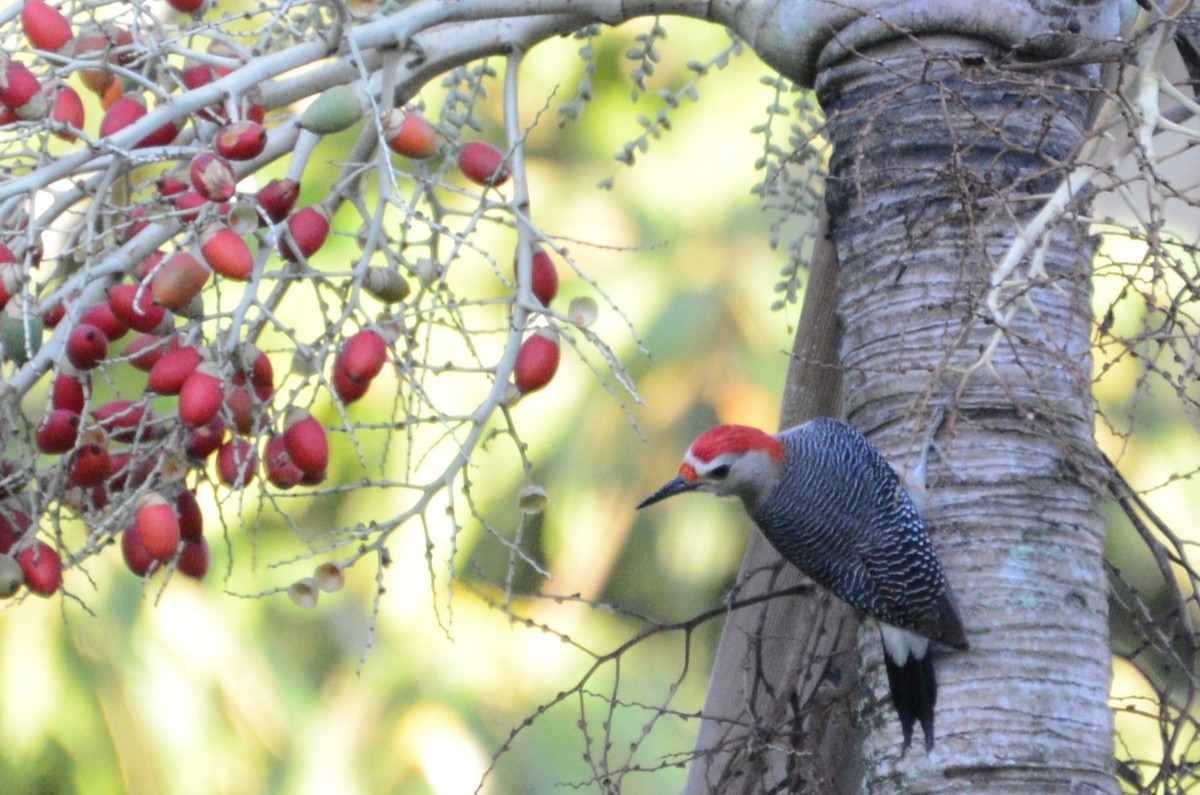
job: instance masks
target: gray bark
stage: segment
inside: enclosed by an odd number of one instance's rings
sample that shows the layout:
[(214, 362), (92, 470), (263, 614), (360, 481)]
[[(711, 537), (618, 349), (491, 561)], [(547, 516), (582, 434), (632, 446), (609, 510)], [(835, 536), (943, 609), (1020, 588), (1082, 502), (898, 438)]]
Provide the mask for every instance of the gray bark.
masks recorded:
[[(848, 417), (897, 462), (910, 455), (934, 403), (951, 398), (948, 426), (939, 435), (943, 453), (933, 461), (928, 517), (961, 601), (973, 648), (970, 653), (945, 656), (940, 667), (939, 744), (935, 757), (899, 760), (893, 730), (866, 732), (867, 788), (876, 793), (958, 790), (976, 792), (1114, 792), (1108, 688), (1110, 678), (1099, 471), (1094, 454), (1090, 356), (1092, 243), (1083, 223), (1061, 222), (1047, 242), (1045, 278), (1003, 296), (1003, 301), (1029, 301), (1002, 330), (985, 305), (993, 270), (1017, 231), (1041, 206), (1033, 197), (1056, 189), (1081, 142), (1094, 76), (1079, 69), (1016, 71), (993, 68), (972, 55), (931, 63), (927, 52), (902, 47), (879, 63), (852, 61), (824, 73), (818, 84), (835, 149), (827, 194), (841, 266), (839, 300), (845, 326), (842, 356)], [(861, 644), (872, 687), (863, 718), (872, 729), (879, 719), (878, 643)], [(985, 366), (973, 369), (997, 334), (1000, 340)]]
[[(987, 304), (993, 269), (1044, 195), (1057, 187), (1083, 139), (1097, 70), (1077, 67), (997, 69), (998, 51), (979, 41), (925, 39), (920, 46), (904, 40), (831, 64), (816, 80), (834, 148), (827, 193), (833, 243), (840, 265), (835, 300), (844, 335), (839, 355), (845, 413), (902, 470), (910, 466), (936, 405), (947, 405), (947, 422), (937, 436), (941, 451), (931, 459), (928, 519), (963, 610), (973, 649), (939, 659), (938, 746), (929, 758), (918, 752), (901, 760), (898, 727), (885, 691), (878, 634), (869, 624), (859, 634), (858, 655), (845, 653), (854, 618), (820, 591), (730, 619), (719, 652), (688, 792), (1114, 792), (1111, 715), (1107, 703), (1110, 670), (1099, 475), (1092, 441), (1090, 260), (1094, 247), (1082, 223), (1060, 222), (1046, 243), (1045, 276), (1000, 294), (1001, 307), (1021, 306), (1003, 329)], [(742, 566), (743, 579), (769, 569), (778, 559), (757, 536)], [(789, 425), (809, 413), (790, 390), (783, 411)], [(801, 337), (820, 328), (802, 315)], [(865, 674), (862, 691), (854, 687), (859, 664)], [(776, 585), (795, 582), (785, 566)]]

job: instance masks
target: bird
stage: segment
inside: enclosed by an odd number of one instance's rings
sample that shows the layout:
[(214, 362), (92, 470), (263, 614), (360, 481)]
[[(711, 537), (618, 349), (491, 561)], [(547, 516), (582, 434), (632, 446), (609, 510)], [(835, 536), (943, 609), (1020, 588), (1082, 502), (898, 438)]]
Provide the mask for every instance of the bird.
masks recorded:
[(902, 756), (910, 747), (915, 722), (922, 726), (926, 754), (934, 748), (934, 710), (937, 688), (930, 643), (965, 651), (969, 647), (965, 628), (942, 565), (931, 542), (925, 522), (895, 470), (865, 436), (844, 421), (821, 416), (775, 435), (747, 425), (726, 424), (714, 427), (697, 438), (687, 450), (677, 476), (640, 503), (639, 510), (676, 495), (695, 491), (740, 498), (749, 516), (784, 559), (845, 602), (879, 622), (892, 701), (900, 720), (903, 736)]

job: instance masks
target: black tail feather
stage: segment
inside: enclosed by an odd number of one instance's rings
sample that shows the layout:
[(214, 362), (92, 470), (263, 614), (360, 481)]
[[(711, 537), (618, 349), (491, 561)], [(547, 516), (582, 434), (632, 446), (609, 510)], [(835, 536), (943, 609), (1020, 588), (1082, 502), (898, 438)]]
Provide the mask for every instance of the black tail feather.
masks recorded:
[(926, 753), (930, 752), (934, 745), (934, 710), (937, 694), (937, 687), (931, 652), (918, 659), (911, 653), (903, 666), (897, 665), (885, 651), (884, 658), (893, 703), (900, 719), (903, 733), (903, 753), (911, 746), (914, 723), (919, 722), (923, 729)]

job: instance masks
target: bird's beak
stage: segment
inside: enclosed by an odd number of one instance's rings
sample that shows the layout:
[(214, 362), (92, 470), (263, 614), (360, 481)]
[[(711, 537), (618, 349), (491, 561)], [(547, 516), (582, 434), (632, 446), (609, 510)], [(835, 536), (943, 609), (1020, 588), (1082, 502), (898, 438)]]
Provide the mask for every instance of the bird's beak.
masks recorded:
[(636, 506), (639, 510), (660, 501), (677, 494), (684, 493), (696, 490), (700, 485), (698, 480), (686, 480), (681, 474), (666, 484), (655, 493), (644, 500)]

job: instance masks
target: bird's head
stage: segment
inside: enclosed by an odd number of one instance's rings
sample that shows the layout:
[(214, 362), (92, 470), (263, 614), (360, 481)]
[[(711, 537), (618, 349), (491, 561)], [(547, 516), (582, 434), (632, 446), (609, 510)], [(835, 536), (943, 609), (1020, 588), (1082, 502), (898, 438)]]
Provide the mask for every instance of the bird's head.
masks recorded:
[(758, 429), (741, 425), (720, 425), (704, 433), (689, 448), (680, 467), (678, 476), (638, 505), (640, 509), (677, 494), (693, 491), (707, 492), (720, 496), (737, 495), (751, 507), (775, 484), (784, 455), (784, 445), (780, 440)]

